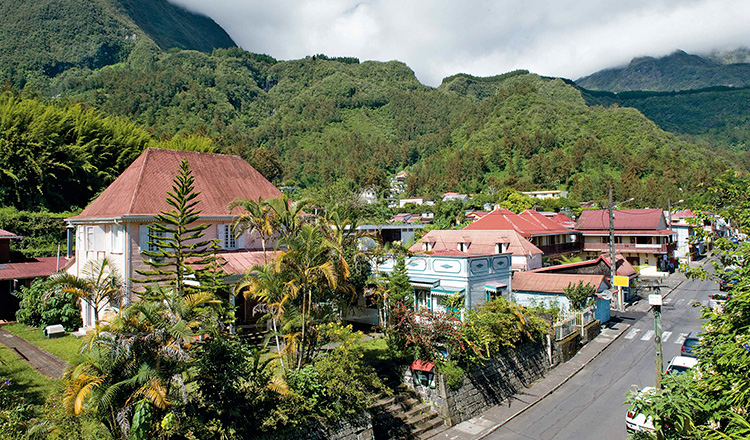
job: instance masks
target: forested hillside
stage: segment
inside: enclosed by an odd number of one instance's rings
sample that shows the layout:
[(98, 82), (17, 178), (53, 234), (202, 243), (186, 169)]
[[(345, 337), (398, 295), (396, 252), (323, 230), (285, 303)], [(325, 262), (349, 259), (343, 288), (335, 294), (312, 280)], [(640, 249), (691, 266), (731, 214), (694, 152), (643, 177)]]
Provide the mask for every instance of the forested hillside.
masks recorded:
[[(577, 84), (587, 89), (617, 92), (638, 90), (643, 91), (673, 91), (708, 88), (717, 86), (740, 87), (750, 86), (750, 63), (735, 63), (725, 64), (711, 58), (688, 54), (682, 51), (677, 51), (672, 54), (661, 58), (645, 57), (634, 58), (626, 67), (620, 68), (606, 69), (576, 80)], [(734, 58), (729, 53), (725, 59), (730, 60)], [(735, 52), (735, 59), (741, 52)]]
[[(558, 78), (543, 78), (521, 70), (483, 79), (462, 74), (446, 78), (438, 89), (424, 86), (403, 62), (361, 62), (355, 58), (330, 58), (321, 54), (287, 62), (233, 47), (212, 50), (161, 50), (170, 45), (203, 49), (223, 44), (216, 25), (174, 8), (163, 1), (91, 0), (84, 3), (25, 1), (18, 11), (8, 9), (0, 28), (6, 37), (18, 32), (9, 22), (36, 16), (22, 45), (26, 49), (0, 52), (11, 60), (15, 81), (8, 87), (16, 91), (3, 96), (3, 126), (0, 134), (0, 158), (12, 165), (5, 168), (0, 201), (20, 209), (47, 209), (55, 211), (84, 206), (147, 145), (208, 149), (242, 156), (275, 183), (313, 189), (341, 181), (355, 188), (388, 186), (387, 177), (403, 169), (408, 169), (410, 194), (433, 194), (451, 190), (473, 193), (511, 187), (521, 190), (568, 188), (575, 200), (601, 199), (613, 182), (617, 198), (635, 197), (642, 206), (663, 206), (667, 197), (678, 198), (681, 187), (688, 194), (728, 167), (747, 170), (748, 157), (714, 141), (713, 145), (689, 143), (661, 130), (624, 100), (629, 95), (593, 93)], [(735, 126), (737, 138), (743, 136), (745, 107), (723, 104), (716, 121), (701, 120), (700, 112), (681, 111), (678, 115), (648, 99), (638, 105), (660, 125), (677, 133), (699, 133)], [(91, 53), (120, 54), (103, 62), (87, 63)], [(51, 71), (41, 67), (73, 55), (80, 57)], [(205, 36), (209, 45), (201, 47), (189, 37)], [(49, 51), (39, 50), (39, 41), (51, 41)], [(27, 85), (22, 93), (11, 85)], [(81, 22), (77, 28), (69, 23), (75, 18)], [(21, 99), (19, 96), (39, 96), (38, 99)]]
[(174, 47), (207, 51), (220, 47), (232, 47), (234, 43), (224, 30), (209, 18), (191, 13), (164, 0), (139, 1), (135, 0), (5, 0), (0, 3), (0, 79), (20, 87), (29, 82), (38, 87), (45, 79), (70, 71), (96, 69), (126, 60), (134, 53), (166, 50)]

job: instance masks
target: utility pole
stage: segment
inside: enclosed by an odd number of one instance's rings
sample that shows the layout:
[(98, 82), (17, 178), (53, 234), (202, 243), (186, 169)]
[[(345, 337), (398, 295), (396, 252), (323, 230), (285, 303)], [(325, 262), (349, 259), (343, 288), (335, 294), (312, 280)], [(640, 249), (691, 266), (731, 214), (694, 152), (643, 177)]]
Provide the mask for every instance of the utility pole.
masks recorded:
[(654, 289), (655, 294), (649, 295), (649, 303), (652, 307), (654, 312), (655, 346), (655, 387), (659, 392), (662, 388), (661, 384), (663, 372), (662, 332), (661, 315), (662, 298), (660, 289), (657, 285)]
[[(613, 188), (611, 184), (609, 187), (608, 207), (609, 215), (609, 232), (610, 254), (610, 283), (613, 288), (616, 274), (616, 257), (614, 233), (614, 215), (613, 192)], [(624, 310), (624, 306), (618, 293), (617, 303), (618, 301), (618, 310)]]

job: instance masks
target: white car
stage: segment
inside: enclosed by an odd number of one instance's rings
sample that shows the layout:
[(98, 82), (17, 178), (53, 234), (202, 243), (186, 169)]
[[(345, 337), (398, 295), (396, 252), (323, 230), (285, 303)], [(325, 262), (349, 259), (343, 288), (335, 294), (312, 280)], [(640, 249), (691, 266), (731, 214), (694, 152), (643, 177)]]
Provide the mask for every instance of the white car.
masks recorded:
[(682, 374), (692, 369), (697, 365), (698, 361), (696, 358), (684, 356), (675, 356), (669, 363), (665, 371), (666, 374)]
[[(652, 417), (647, 417), (641, 413), (636, 413), (629, 409), (626, 415), (626, 427), (629, 432), (645, 431), (654, 433), (655, 430)], [(645, 387), (638, 392), (637, 399), (647, 399), (654, 393), (655, 389), (654, 387)]]

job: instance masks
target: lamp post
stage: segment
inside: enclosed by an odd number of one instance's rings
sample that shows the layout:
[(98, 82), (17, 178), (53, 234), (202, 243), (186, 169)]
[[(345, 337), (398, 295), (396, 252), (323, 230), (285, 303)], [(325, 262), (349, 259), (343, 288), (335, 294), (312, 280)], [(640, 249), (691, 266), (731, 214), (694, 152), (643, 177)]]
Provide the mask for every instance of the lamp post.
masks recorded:
[[(631, 198), (617, 204), (613, 204), (613, 188), (610, 184), (609, 189), (609, 201), (608, 205), (609, 217), (609, 231), (610, 253), (610, 282), (613, 286), (616, 274), (616, 255), (614, 233), (614, 209), (623, 204), (635, 199)], [(624, 311), (624, 296), (621, 289), (618, 288), (618, 311)]]

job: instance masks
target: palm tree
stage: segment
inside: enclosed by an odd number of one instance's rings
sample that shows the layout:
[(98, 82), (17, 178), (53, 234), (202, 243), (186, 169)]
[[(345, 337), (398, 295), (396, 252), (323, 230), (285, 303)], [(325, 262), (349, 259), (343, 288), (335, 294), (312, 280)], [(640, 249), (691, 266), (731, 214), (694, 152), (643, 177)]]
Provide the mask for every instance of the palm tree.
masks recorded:
[(249, 199), (241, 199), (233, 201), (228, 207), (229, 213), (237, 207), (243, 208), (245, 212), (234, 218), (232, 225), (232, 230), (235, 236), (239, 236), (245, 232), (249, 231), (257, 233), (260, 237), (266, 264), (268, 263), (266, 255), (267, 242), (276, 232), (276, 227), (274, 217), (267, 200), (258, 198), (257, 202)]
[(64, 272), (56, 274), (50, 278), (55, 286), (59, 286), (61, 290), (73, 294), (94, 309), (94, 319), (95, 327), (99, 322), (99, 314), (107, 305), (120, 304), (122, 293), (122, 278), (117, 269), (107, 257), (97, 260), (88, 261), (82, 268), (80, 277)]
[(303, 224), (298, 235), (284, 239), (287, 249), (278, 256), (274, 264), (274, 269), (278, 272), (287, 272), (290, 280), (285, 283), (291, 299), (302, 296), (301, 324), (301, 333), (297, 355), (297, 369), (301, 368), (305, 356), (306, 332), (308, 319), (312, 306), (312, 299), (313, 291), (327, 288), (332, 290), (336, 289), (338, 280), (336, 266), (331, 260), (331, 252), (332, 248), (319, 228), (308, 224)]
[(290, 299), (290, 293), (285, 287), (285, 281), (282, 274), (276, 271), (273, 267), (266, 265), (255, 265), (248, 273), (243, 281), (238, 284), (237, 289), (238, 292), (246, 291), (246, 298), (250, 297), (261, 302), (266, 307), (267, 315), (270, 319), (272, 324), (277, 351), (279, 353), (282, 369), (285, 369), (279, 337), (279, 331), (278, 327), (285, 312), (285, 305)]

